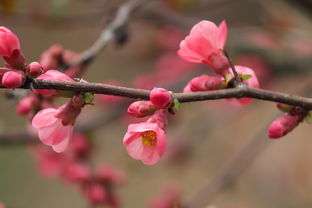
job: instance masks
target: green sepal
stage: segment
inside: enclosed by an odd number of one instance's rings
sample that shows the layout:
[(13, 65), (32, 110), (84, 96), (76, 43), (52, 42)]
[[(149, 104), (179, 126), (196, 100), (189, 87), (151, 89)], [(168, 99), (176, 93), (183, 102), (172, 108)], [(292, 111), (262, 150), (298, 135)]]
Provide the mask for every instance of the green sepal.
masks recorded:
[(309, 113), (308, 114), (305, 118), (305, 121), (312, 124), (312, 113), (311, 112)]
[(249, 74), (245, 74), (241, 76), (241, 79), (244, 81), (249, 79), (253, 76)]
[(174, 107), (173, 105), (174, 110), (179, 110), (181, 106), (180, 101), (179, 103), (178, 99), (174, 99), (173, 104), (174, 102)]
[(94, 94), (89, 92), (87, 92), (83, 94), (85, 102), (85, 103), (89, 104), (90, 102), (91, 104), (94, 99)]
[(226, 74), (225, 77), (226, 85), (228, 85), (228, 84), (232, 79), (232, 75), (230, 74)]

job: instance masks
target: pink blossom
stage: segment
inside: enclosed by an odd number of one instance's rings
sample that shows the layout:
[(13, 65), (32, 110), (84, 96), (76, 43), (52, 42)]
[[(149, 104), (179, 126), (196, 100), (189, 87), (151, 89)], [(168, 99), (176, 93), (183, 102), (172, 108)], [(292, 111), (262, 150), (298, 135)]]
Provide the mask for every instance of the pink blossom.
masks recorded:
[(227, 26), (224, 20), (218, 27), (212, 22), (208, 21), (201, 21), (193, 27), (190, 33), (180, 44), (180, 48), (178, 52), (181, 58), (191, 62), (200, 63), (204, 63), (210, 66), (216, 73), (220, 74), (224, 74), (228, 66), (228, 62), (226, 58), (223, 53), (223, 49), (227, 38)]
[(168, 50), (176, 50), (180, 42), (185, 36), (186, 35), (184, 31), (183, 31), (178, 27), (171, 25), (167, 25), (165, 26), (160, 28), (156, 35), (156, 41), (160, 47), (161, 47)]
[(5, 208), (4, 204), (0, 202), (0, 208)]
[(162, 193), (156, 196), (151, 199), (148, 207), (151, 208), (167, 208), (180, 207), (180, 190), (173, 184), (169, 184), (165, 187), (163, 188)]
[(71, 146), (72, 150), (76, 153), (76, 155), (80, 157), (84, 157), (88, 155), (90, 151), (91, 145), (87, 138), (85, 134), (81, 133), (75, 133), (71, 141)]
[(59, 65), (59, 61), (62, 60), (62, 56), (64, 49), (61, 45), (56, 44), (54, 45), (53, 45), (47, 50), (43, 52), (40, 58), (40, 65), (43, 67), (44, 71), (51, 70), (49, 69), (57, 68)]
[(191, 91), (194, 92), (203, 91), (216, 90), (220, 88), (221, 86), (225, 84), (224, 81), (225, 80), (221, 77), (213, 77), (205, 75), (203, 75), (194, 78), (188, 83)]
[(20, 45), (18, 37), (7, 28), (2, 26), (0, 26), (0, 56), (10, 58), (15, 50), (20, 50)]
[(268, 132), (268, 136), (272, 139), (276, 139), (284, 136), (294, 129), (302, 120), (304, 118), (301, 116), (292, 116), (287, 114), (283, 116), (278, 118), (274, 121), (273, 121), (269, 127)]
[(150, 100), (153, 104), (154, 105), (159, 108), (165, 108), (169, 107), (172, 102), (172, 93), (166, 90), (167, 89), (159, 88), (153, 88), (150, 93)]
[[(48, 70), (48, 71), (41, 75), (37, 77), (37, 79), (46, 80), (57, 81), (70, 82), (74, 82), (74, 80), (67, 75), (63, 73), (56, 70)], [(35, 91), (45, 96), (53, 96), (57, 95), (57, 91), (55, 90), (40, 89), (36, 89)]]
[(8, 88), (17, 88), (23, 85), (26, 79), (25, 73), (23, 71), (17, 70), (12, 70), (5, 73), (4, 74), (2, 78), (2, 85)]
[[(235, 64), (235, 68), (240, 77), (243, 77), (243, 75), (250, 75), (251, 77), (246, 80), (243, 80), (243, 83), (249, 87), (254, 88), (259, 88), (259, 84), (258, 79), (256, 75), (253, 70), (247, 67), (236, 65)], [(238, 99), (227, 99), (227, 101), (239, 106), (245, 105), (249, 103), (254, 99), (251, 98), (242, 98)], [(232, 77), (234, 78), (234, 76), (232, 70), (230, 72)]]
[(150, 115), (151, 115), (155, 112), (157, 108), (149, 101), (138, 101), (134, 102), (129, 106), (127, 111), (129, 115), (136, 117), (144, 117)]
[(106, 201), (108, 196), (107, 195), (106, 191), (102, 185), (98, 183), (94, 183), (96, 184), (92, 184), (84, 188), (84, 193), (86, 197), (89, 201), (91, 203), (95, 205), (97, 205), (104, 204)]
[(112, 167), (108, 165), (101, 165), (101, 166), (97, 168), (96, 172), (96, 176), (101, 182), (105, 183), (109, 183), (118, 185), (124, 183), (126, 180), (126, 175), (122, 172), (119, 170)]
[(17, 104), (16, 112), (20, 115), (26, 115), (32, 111), (39, 103), (37, 96), (32, 95), (28, 95), (30, 96), (25, 97), (19, 101), (18, 106)]
[(26, 71), (29, 76), (34, 78), (40, 75), (44, 72), (43, 69), (43, 67), (37, 62), (33, 62), (31, 63), (26, 67)]
[(51, 108), (44, 109), (38, 112), (35, 116), (32, 121), (32, 125), (38, 130), (39, 139), (45, 144), (52, 147), (56, 152), (61, 152), (65, 151), (73, 133), (73, 124), (75, 119), (81, 111), (73, 109), (72, 108), (72, 112), (69, 112), (68, 108), (68, 103), (57, 109)]
[(67, 181), (73, 182), (82, 183), (87, 181), (91, 179), (91, 171), (90, 167), (85, 164), (81, 163), (71, 163), (73, 164), (69, 164), (65, 169), (63, 175), (64, 179), (69, 180)]
[(123, 139), (123, 143), (126, 147), (128, 153), (133, 159), (140, 160), (147, 165), (153, 165), (158, 162), (163, 155), (166, 148), (166, 136), (164, 130), (159, 127), (157, 123), (139, 123), (135, 124), (130, 124), (126, 133)]

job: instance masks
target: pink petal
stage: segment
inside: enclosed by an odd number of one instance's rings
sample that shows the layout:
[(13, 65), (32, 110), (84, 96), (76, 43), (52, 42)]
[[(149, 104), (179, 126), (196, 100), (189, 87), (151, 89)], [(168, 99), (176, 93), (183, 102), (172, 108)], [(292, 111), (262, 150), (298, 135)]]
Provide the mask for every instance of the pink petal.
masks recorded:
[(68, 131), (68, 135), (66, 136), (62, 142), (56, 145), (52, 145), (53, 150), (58, 153), (64, 152), (66, 149), (70, 140), (71, 140), (73, 132), (73, 126), (71, 126), (72, 129)]
[(56, 122), (57, 118), (54, 117), (54, 116), (57, 111), (57, 109), (51, 108), (47, 108), (38, 112), (35, 116), (32, 121), (32, 126), (36, 128), (41, 128), (49, 126)]
[(227, 36), (227, 26), (226, 21), (222, 21), (218, 28), (219, 29), (219, 33), (218, 37), (219, 47), (223, 49), (224, 46), (226, 42)]
[(137, 160), (141, 160), (143, 152), (143, 148), (142, 139), (140, 138), (136, 138), (138, 139), (135, 139), (127, 145), (127, 149), (126, 147), (128, 153), (132, 158)]

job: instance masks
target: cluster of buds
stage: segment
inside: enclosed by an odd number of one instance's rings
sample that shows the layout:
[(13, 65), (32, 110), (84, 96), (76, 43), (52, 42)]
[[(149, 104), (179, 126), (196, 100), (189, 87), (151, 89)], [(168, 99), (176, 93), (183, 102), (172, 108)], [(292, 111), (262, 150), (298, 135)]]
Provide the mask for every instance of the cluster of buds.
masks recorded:
[(306, 110), (300, 107), (288, 105), (287, 104), (277, 103), (276, 105), (278, 109), (285, 113), (284, 115), (278, 118), (272, 122), (268, 129), (268, 134), (269, 138), (273, 139), (277, 139), (282, 137), (289, 133), (290, 132), (301, 123), (304, 119), (306, 117), (310, 116), (309, 112)]
[[(195, 78), (186, 85), (184, 92), (190, 92), (214, 90), (225, 88), (230, 88), (235, 87), (234, 82), (235, 82), (234, 74), (230, 67), (229, 61), (224, 52), (224, 47), (227, 37), (227, 27), (225, 21), (223, 21), (218, 28), (213, 22), (207, 21), (201, 21), (193, 27), (189, 35), (181, 42), (178, 54), (180, 57), (187, 61), (197, 63), (202, 63), (208, 65), (217, 75), (216, 77), (212, 77), (205, 75)], [(234, 66), (243, 84), (255, 88), (259, 88), (259, 82), (253, 70), (247, 67), (236, 65), (238, 66)], [(244, 105), (249, 103), (252, 99), (250, 98), (245, 98), (241, 99), (231, 99), (231, 101), (239, 105)]]
[(66, 182), (74, 185), (79, 188), (83, 195), (90, 204), (95, 205), (108, 205), (111, 207), (119, 207), (120, 201), (118, 196), (115, 192), (115, 187), (124, 183), (126, 179), (125, 175), (120, 171), (105, 164), (95, 167), (91, 166), (88, 162), (90, 158), (92, 147), (90, 139), (81, 133), (75, 133), (70, 143), (70, 148), (66, 152), (59, 154), (39, 144), (35, 145), (32, 149), (35, 156), (38, 162), (39, 168), (43, 175), (47, 177), (52, 177), (61, 179)]
[(130, 124), (126, 133), (123, 139), (123, 143), (126, 147), (128, 153), (133, 159), (140, 160), (147, 165), (153, 165), (159, 161), (163, 155), (165, 151), (167, 144), (165, 131), (168, 123), (167, 117), (169, 112), (172, 112), (171, 108), (173, 107), (172, 97), (172, 93), (162, 88), (154, 88), (150, 94), (150, 101), (137, 101), (131, 104), (128, 109), (128, 113), (132, 116), (137, 117), (143, 117), (150, 116), (148, 120), (145, 122), (133, 124)]

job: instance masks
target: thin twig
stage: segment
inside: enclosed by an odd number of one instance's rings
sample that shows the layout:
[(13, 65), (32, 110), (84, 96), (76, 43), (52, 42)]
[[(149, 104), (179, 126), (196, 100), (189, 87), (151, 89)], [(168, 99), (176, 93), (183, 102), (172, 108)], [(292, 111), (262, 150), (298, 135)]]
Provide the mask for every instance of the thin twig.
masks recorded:
[(235, 86), (238, 87), (240, 87), (242, 84), (241, 78), (239, 76), (236, 70), (235, 66), (232, 61), (227, 51), (225, 50), (224, 49), (224, 53), (229, 63), (229, 65), (234, 75), (235, 82)]

